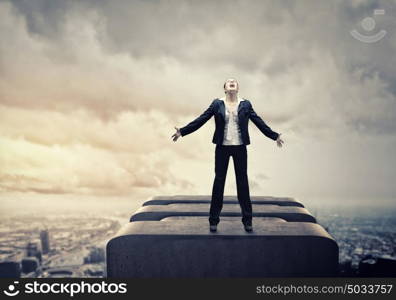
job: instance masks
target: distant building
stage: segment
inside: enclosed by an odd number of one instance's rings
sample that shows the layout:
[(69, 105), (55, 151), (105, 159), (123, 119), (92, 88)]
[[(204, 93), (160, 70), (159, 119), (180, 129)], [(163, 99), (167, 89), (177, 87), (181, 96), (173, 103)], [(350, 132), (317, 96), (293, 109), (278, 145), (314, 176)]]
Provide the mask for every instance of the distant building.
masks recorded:
[(50, 246), (49, 235), (48, 229), (47, 229), (40, 231), (40, 236), (42, 252), (43, 254), (47, 254), (50, 250)]
[(84, 263), (97, 263), (104, 262), (105, 260), (105, 252), (103, 248), (96, 247), (92, 247), (89, 254), (85, 257), (84, 258)]
[(37, 257), (33, 256), (29, 257), (27, 257), (23, 258), (21, 262), (22, 268), (22, 272), (26, 274), (26, 273), (35, 272), (37, 269), (39, 265), (39, 261), (38, 261)]
[(15, 261), (2, 261), (4, 262), (0, 262), (0, 278), (20, 278), (21, 276), (21, 267), (19, 262)]
[(396, 277), (396, 259), (391, 257), (367, 255), (359, 262), (359, 276), (368, 277)]
[(97, 265), (90, 265), (90, 267), (85, 270), (84, 269), (84, 274), (89, 276), (96, 277), (104, 277), (104, 270), (101, 266)]
[(352, 262), (350, 259), (339, 264), (339, 272), (338, 276), (343, 277), (356, 277), (356, 272), (357, 272), (356, 268), (353, 268), (352, 266)]
[(44, 277), (58, 278), (73, 277), (74, 272), (72, 270), (65, 268), (57, 268), (55, 269), (47, 270), (44, 275)]
[(26, 252), (26, 256), (29, 257), (35, 257), (39, 260), (40, 264), (42, 260), (42, 255), (41, 250), (37, 242), (29, 242), (27, 245)]

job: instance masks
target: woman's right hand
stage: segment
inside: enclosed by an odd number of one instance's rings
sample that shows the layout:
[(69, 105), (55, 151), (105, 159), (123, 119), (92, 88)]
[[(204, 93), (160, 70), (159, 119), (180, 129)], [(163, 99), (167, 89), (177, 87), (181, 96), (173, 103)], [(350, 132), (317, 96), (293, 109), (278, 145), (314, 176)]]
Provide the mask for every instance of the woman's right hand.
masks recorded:
[(282, 146), (284, 142), (280, 137), (281, 133), (280, 133), (276, 141), (278, 147), (282, 147)]
[(174, 133), (171, 137), (175, 143), (177, 140), (181, 135), (179, 128), (175, 127), (176, 131), (176, 133)]

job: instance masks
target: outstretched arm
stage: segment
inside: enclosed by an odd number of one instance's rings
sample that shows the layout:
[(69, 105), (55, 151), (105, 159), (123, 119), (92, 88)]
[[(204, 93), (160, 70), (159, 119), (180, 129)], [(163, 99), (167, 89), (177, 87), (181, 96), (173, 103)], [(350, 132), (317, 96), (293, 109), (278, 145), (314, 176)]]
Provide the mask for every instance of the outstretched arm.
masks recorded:
[(200, 128), (203, 125), (214, 115), (215, 111), (215, 100), (213, 100), (209, 107), (198, 117), (194, 120), (189, 123), (185, 126), (179, 129), (180, 131), (181, 136), (184, 136), (193, 132)]
[(261, 117), (257, 115), (253, 108), (251, 103), (250, 102), (249, 109), (249, 117), (252, 121), (259, 129), (264, 135), (271, 139), (276, 141), (280, 135), (280, 134), (274, 131), (263, 121)]

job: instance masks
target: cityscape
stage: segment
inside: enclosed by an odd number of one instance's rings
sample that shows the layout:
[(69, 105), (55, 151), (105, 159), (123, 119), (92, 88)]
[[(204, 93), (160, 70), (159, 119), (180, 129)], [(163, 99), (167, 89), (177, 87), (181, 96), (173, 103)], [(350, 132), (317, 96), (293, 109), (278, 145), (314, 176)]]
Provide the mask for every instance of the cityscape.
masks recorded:
[(340, 276), (358, 276), (367, 277), (396, 276), (396, 218), (395, 209), (389, 208), (380, 209), (373, 207), (369, 207), (365, 209), (352, 208), (346, 209), (333, 209), (322, 210), (320, 215), (317, 217), (318, 223), (322, 225), (331, 236), (337, 241), (339, 248), (339, 264)]
[[(101, 212), (99, 213), (71, 213), (58, 215), (54, 214), (34, 214), (3, 217), (0, 222), (0, 277), (32, 277), (36, 278), (61, 277), (106, 277), (106, 257), (105, 248), (107, 242), (129, 218), (129, 212), (117, 212), (112, 214)], [(337, 242), (339, 247), (339, 256), (340, 276), (370, 276), (374, 267), (381, 264), (388, 268), (395, 270), (396, 254), (396, 215), (394, 210), (384, 210), (380, 211), (370, 210), (365, 212), (354, 210), (352, 214), (346, 210), (328, 209), (323, 208), (319, 211), (314, 210), (318, 223), (324, 227)]]
[(0, 221), (0, 277), (32, 277), (36, 278), (57, 277), (106, 277), (105, 248), (107, 240), (113, 236), (119, 228), (121, 224), (127, 220), (126, 216), (117, 215), (109, 216), (104, 216), (100, 214), (85, 214), (72, 214), (51, 216), (23, 216), (4, 218)]

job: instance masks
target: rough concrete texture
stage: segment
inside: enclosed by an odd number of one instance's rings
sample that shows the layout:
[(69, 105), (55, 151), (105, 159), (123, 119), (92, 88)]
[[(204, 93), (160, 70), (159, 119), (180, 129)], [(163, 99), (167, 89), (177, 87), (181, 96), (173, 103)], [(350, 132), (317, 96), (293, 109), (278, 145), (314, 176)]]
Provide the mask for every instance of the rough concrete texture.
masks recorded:
[[(144, 206), (139, 209), (131, 216), (130, 221), (151, 221), (160, 220), (167, 217), (176, 216), (209, 216), (209, 210), (210, 204), (206, 203), (204, 204), (179, 204), (157, 205), (152, 205)], [(258, 217), (278, 217), (290, 222), (311, 222), (316, 223), (315, 218), (310, 214), (306, 208), (291, 206), (265, 205), (257, 205), (253, 204), (253, 218)], [(239, 204), (225, 204), (221, 212), (220, 217), (224, 216), (241, 216), (241, 209)]]
[(130, 277), (144, 278), (163, 277), (262, 277), (297, 276), (333, 276), (337, 273), (338, 263), (338, 247), (336, 242), (320, 225), (310, 222), (288, 222), (280, 220), (273, 221), (269, 218), (265, 219), (257, 218), (254, 222), (254, 231), (250, 233), (245, 232), (241, 223), (229, 218), (220, 221), (217, 233), (210, 233), (205, 218), (195, 217), (169, 221), (139, 221), (126, 224), (107, 244), (107, 273), (109, 277), (123, 278)]

